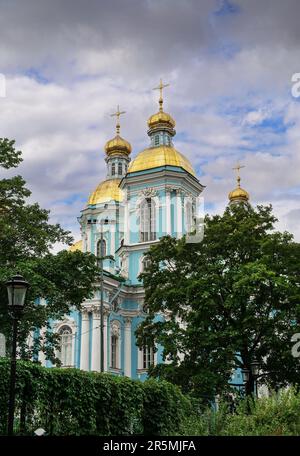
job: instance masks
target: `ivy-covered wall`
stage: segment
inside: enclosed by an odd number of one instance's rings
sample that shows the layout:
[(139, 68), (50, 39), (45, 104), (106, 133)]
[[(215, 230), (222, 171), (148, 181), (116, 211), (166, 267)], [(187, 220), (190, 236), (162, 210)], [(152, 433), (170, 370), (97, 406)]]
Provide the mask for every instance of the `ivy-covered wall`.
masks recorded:
[[(136, 381), (129, 378), (91, 372), (86, 372), (75, 369), (44, 368), (36, 363), (17, 361), (15, 434), (32, 435), (35, 429), (41, 427), (45, 429), (48, 435), (127, 435), (131, 434), (158, 435), (174, 434), (178, 433), (184, 420), (191, 410), (191, 403), (180, 391), (177, 387), (167, 382), (150, 379), (144, 382)], [(9, 383), (9, 360), (1, 358), (0, 363), (0, 433), (6, 435)]]

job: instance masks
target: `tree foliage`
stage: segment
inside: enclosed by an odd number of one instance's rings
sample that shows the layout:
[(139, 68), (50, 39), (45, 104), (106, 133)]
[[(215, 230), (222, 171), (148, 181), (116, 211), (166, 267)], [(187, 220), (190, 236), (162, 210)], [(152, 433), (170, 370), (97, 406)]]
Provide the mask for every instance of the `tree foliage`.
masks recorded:
[[(9, 347), (11, 334), (11, 319), (8, 313), (7, 293), (5, 283), (11, 276), (19, 272), (30, 282), (30, 288), (27, 294), (27, 302), (20, 326), (18, 341), (22, 357), (29, 358), (42, 349), (48, 358), (54, 361), (55, 357), (56, 336), (50, 331), (49, 319), (60, 319), (73, 308), (79, 309), (82, 302), (93, 295), (95, 281), (98, 273), (95, 256), (88, 253), (62, 251), (55, 255), (51, 252), (53, 247), (56, 243), (71, 244), (73, 240), (69, 232), (65, 230), (58, 224), (51, 224), (49, 220), (49, 211), (42, 209), (37, 203), (29, 204), (28, 199), (31, 193), (26, 187), (24, 179), (20, 175), (0, 178), (0, 332), (4, 333)], [(0, 167), (6, 170), (17, 167), (22, 161), (21, 152), (14, 149), (14, 142), (6, 139), (0, 139)], [(27, 341), (28, 334), (37, 328), (48, 327), (44, 344), (41, 337), (36, 337), (33, 345), (29, 348)], [(38, 305), (38, 298), (43, 298), (47, 299), (47, 305)]]
[[(191, 413), (192, 407), (189, 399), (184, 397), (177, 387), (164, 381), (149, 380), (144, 383), (127, 378), (105, 373), (86, 372), (75, 369), (44, 368), (34, 363), (18, 361), (17, 366), (15, 434), (31, 434), (39, 427), (45, 428), (47, 435), (127, 435), (134, 434), (157, 435), (166, 435), (179, 432), (184, 419)], [(9, 373), (9, 365), (8, 360), (2, 359), (0, 363), (0, 434), (6, 434)]]
[[(149, 268), (141, 276), (144, 282), (146, 303), (149, 313), (137, 332), (139, 345), (156, 342), (164, 346), (164, 357), (170, 361), (165, 365), (159, 365), (152, 370), (152, 374), (169, 379), (181, 385), (184, 390), (208, 398), (225, 390), (235, 368), (245, 368), (251, 370), (251, 364), (256, 358), (259, 363), (261, 382), (266, 382), (276, 388), (290, 383), (299, 383), (300, 373), (299, 364), (291, 354), (291, 335), (298, 331), (300, 294), (299, 287), (300, 245), (293, 240), (292, 234), (276, 232), (274, 228), (275, 220), (271, 206), (253, 208), (249, 205), (237, 204), (227, 207), (223, 215), (206, 216), (204, 240), (198, 244), (186, 243), (185, 238), (178, 240), (167, 236), (149, 250), (148, 256), (150, 260)], [(165, 317), (163, 321), (153, 320), (156, 312), (161, 312)], [(251, 372), (247, 393), (252, 391), (254, 382)]]

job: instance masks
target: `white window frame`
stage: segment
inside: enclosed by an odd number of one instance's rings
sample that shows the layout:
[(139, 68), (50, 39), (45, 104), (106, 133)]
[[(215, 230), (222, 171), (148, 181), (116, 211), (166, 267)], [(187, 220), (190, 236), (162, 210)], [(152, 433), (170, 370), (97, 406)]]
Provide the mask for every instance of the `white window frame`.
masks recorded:
[[(121, 325), (119, 321), (118, 320), (114, 320), (110, 322), (109, 353), (109, 369), (113, 371), (120, 371), (121, 369)], [(112, 359), (112, 338), (116, 336), (116, 366), (113, 366)]]
[[(75, 367), (75, 345), (76, 329), (76, 325), (74, 320), (72, 319), (65, 319), (62, 321), (57, 323), (54, 327), (54, 331), (59, 334), (63, 327), (68, 327), (71, 331), (71, 338), (72, 336), (71, 343), (71, 363), (70, 365), (66, 365), (62, 364), (62, 367)], [(60, 350), (56, 350), (56, 354), (55, 352), (56, 357), (60, 359)]]
[(153, 241), (157, 239), (157, 228), (156, 224), (157, 218), (157, 206), (156, 201), (152, 198), (145, 198), (141, 201), (140, 206), (140, 242), (146, 242)]

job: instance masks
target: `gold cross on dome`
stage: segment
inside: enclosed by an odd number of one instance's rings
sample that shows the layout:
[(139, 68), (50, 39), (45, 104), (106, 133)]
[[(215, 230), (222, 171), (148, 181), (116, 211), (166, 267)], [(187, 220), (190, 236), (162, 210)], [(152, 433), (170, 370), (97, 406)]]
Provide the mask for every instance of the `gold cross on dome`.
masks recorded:
[(152, 89), (155, 90), (160, 90), (160, 97), (159, 101), (160, 107), (160, 111), (162, 111), (163, 99), (163, 90), (164, 88), (169, 86), (171, 84), (167, 83), (169, 84), (164, 84), (162, 81), (162, 79), (160, 79), (160, 82), (158, 86)]
[(117, 118), (116, 121), (116, 133), (119, 134), (120, 130), (120, 117), (121, 115), (126, 113), (126, 111), (120, 111), (119, 106), (118, 104), (117, 109), (117, 111), (115, 113), (111, 114), (111, 117), (115, 117)]
[(244, 168), (246, 166), (239, 164), (241, 163), (237, 162), (237, 165), (231, 169), (238, 171), (237, 172), (237, 181), (239, 186), (240, 184), (240, 179), (241, 181), (240, 174), (240, 169)]

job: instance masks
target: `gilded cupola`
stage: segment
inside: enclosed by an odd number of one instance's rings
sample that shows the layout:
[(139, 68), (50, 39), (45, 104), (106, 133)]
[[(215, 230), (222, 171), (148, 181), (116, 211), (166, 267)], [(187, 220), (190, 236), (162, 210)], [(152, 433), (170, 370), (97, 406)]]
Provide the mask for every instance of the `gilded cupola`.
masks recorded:
[(120, 136), (120, 115), (125, 114), (125, 111), (120, 111), (118, 106), (116, 112), (110, 115), (116, 117), (116, 136), (107, 142), (105, 146), (105, 151), (108, 157), (110, 157), (114, 155), (120, 155), (124, 154), (127, 158), (128, 157), (132, 150), (130, 143), (124, 139)]
[(162, 92), (164, 88), (169, 86), (169, 84), (163, 84), (162, 80), (160, 80), (160, 84), (152, 90), (160, 90), (159, 105), (159, 111), (151, 116), (148, 120), (148, 128), (149, 126), (148, 134), (150, 137), (157, 132), (163, 131), (167, 131), (172, 137), (176, 133), (174, 128), (176, 124), (174, 120), (169, 113), (164, 112), (163, 107), (163, 99)]
[(237, 171), (237, 187), (233, 190), (228, 195), (230, 203), (243, 202), (248, 202), (249, 200), (249, 193), (241, 187), (240, 183), (241, 181), (240, 173), (240, 169), (244, 167), (239, 164), (237, 164), (237, 166), (233, 168), (233, 169)]
[(123, 198), (123, 193), (119, 186), (121, 179), (125, 176), (130, 160), (129, 156), (131, 152), (131, 144), (120, 136), (120, 116), (126, 112), (120, 110), (118, 105), (116, 113), (111, 114), (112, 117), (116, 117), (116, 136), (107, 142), (105, 146), (106, 157), (105, 160), (107, 164), (107, 177), (105, 181), (100, 182), (96, 188), (91, 194), (88, 201), (88, 205), (94, 205), (106, 203), (111, 201), (120, 202)]

